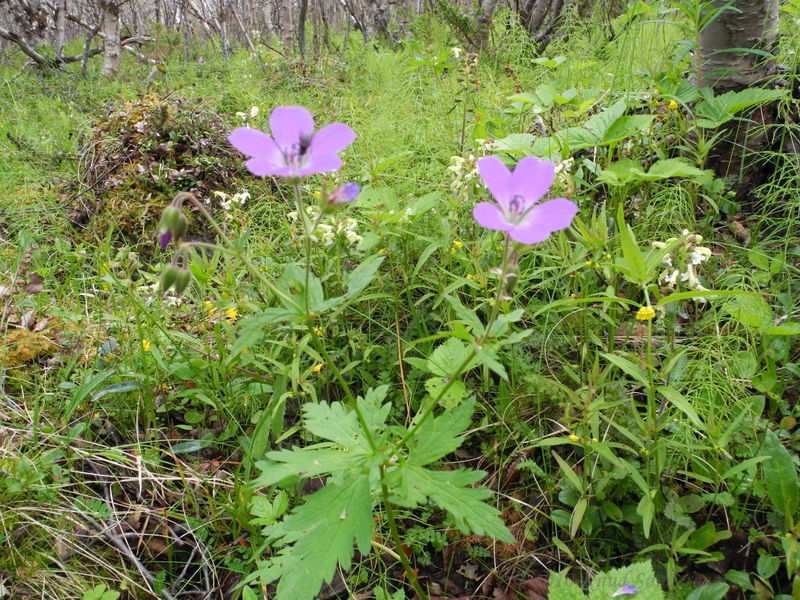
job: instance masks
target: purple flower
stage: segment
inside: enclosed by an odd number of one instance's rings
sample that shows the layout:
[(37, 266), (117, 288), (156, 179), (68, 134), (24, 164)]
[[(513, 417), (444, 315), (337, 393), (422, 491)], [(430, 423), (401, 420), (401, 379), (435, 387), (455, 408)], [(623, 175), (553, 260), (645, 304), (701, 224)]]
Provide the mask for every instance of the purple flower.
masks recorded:
[(173, 237), (171, 231), (164, 231), (159, 234), (158, 242), (161, 248), (165, 249)]
[(635, 594), (640, 590), (635, 586), (629, 583), (625, 583), (610, 596), (615, 597), (625, 595), (631, 595)]
[(328, 196), (328, 205), (335, 205), (350, 202), (359, 194), (360, 190), (359, 186), (353, 182), (348, 182), (337, 188)]
[(506, 231), (513, 240), (525, 244), (531, 244), (543, 241), (552, 233), (569, 226), (578, 209), (572, 201), (564, 198), (551, 199), (544, 202), (539, 202), (553, 183), (555, 172), (554, 163), (526, 157), (519, 161), (513, 173), (496, 157), (481, 158), (477, 163), (480, 175), (497, 203), (483, 202), (474, 207), (473, 216), (480, 226), (493, 230)]
[(352, 143), (356, 136), (350, 127), (342, 123), (331, 123), (314, 134), (314, 119), (305, 108), (298, 106), (281, 106), (274, 109), (270, 117), (270, 125), (271, 137), (260, 130), (244, 127), (235, 129), (228, 138), (231, 144), (242, 153), (251, 157), (245, 164), (251, 173), (261, 176), (269, 175), (294, 178), (337, 170), (343, 163), (336, 153)]

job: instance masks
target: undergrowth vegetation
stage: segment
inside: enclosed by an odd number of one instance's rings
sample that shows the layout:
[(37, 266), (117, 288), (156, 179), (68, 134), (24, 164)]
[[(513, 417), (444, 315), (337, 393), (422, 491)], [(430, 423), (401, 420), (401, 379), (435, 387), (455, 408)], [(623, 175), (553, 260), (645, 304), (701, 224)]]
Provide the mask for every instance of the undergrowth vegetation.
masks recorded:
[[(495, 32), (497, 49), (477, 55), (462, 50), (443, 23), (420, 17), (394, 49), (337, 37), (334, 47), (304, 63), (262, 49), (222, 57), (213, 45), (184, 48), (163, 31), (151, 49), (165, 65), (156, 78), (130, 55), (114, 81), (71, 68), (45, 76), (18, 72), (22, 58), (6, 55), (0, 92), (0, 391), (0, 597), (85, 598), (393, 598), (433, 597), (588, 598), (800, 598), (798, 447), (800, 195), (796, 152), (796, 25), (787, 17), (780, 58), (788, 67), (780, 82), (723, 96), (692, 85), (686, 23), (666, 21), (641, 2), (617, 18), (615, 39), (590, 23), (576, 23), (540, 57), (524, 33), (511, 26)], [(342, 158), (305, 173), (253, 166), (249, 142), (226, 139), (238, 127), (276, 133), (292, 119), (268, 123), (275, 107), (306, 107), (319, 129), (342, 122), (355, 133), (327, 144)], [(767, 104), (784, 118), (765, 126), (770, 148), (746, 159), (770, 166), (768, 181), (749, 191), (707, 167), (724, 127), (743, 126)], [(538, 198), (564, 198), (563, 211), (532, 237), (519, 220)], [(505, 165), (538, 190), (535, 198), (507, 183)], [(299, 135), (300, 161), (312, 138)]]

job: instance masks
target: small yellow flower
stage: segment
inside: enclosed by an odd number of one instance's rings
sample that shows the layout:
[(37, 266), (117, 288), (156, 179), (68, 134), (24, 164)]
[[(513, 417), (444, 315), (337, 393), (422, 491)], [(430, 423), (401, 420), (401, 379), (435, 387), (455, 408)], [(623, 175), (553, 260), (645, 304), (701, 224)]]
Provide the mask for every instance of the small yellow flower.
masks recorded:
[(666, 107), (670, 110), (677, 110), (679, 107), (678, 103), (674, 100), (670, 100), (670, 101)]
[(236, 308), (229, 308), (224, 311), (227, 318), (230, 323), (235, 323), (238, 318), (238, 314)]
[(584, 263), (584, 266), (589, 267), (591, 267), (594, 261), (588, 260)]
[(313, 193), (315, 196), (320, 197), (321, 195), (321, 191), (317, 190), (316, 189)]
[(320, 373), (324, 365), (321, 363), (319, 363), (311, 368), (311, 371), (316, 374)]
[(606, 253), (605, 255), (605, 259), (607, 260), (611, 260), (612, 256), (610, 253)]
[(458, 249), (462, 249), (464, 244), (460, 241), (458, 240), (454, 240), (452, 243), (453, 246)]
[(317, 337), (322, 337), (324, 331), (323, 327), (319, 326), (318, 326), (314, 328), (314, 332)]
[(651, 320), (656, 316), (655, 310), (649, 305), (640, 308), (635, 315), (635, 319), (644, 321)]
[(577, 442), (581, 439), (578, 435), (574, 434), (570, 434), (569, 436), (569, 440), (573, 442)]
[(204, 307), (209, 317), (213, 316), (215, 312), (215, 307), (214, 307), (212, 302), (207, 300), (205, 301), (204, 302)]
[(467, 274), (466, 277), (466, 279), (472, 281), (476, 280), (476, 276), (472, 274)]
[(249, 349), (246, 348), (242, 350), (242, 354), (249, 354)]
[(593, 443), (597, 443), (599, 442), (598, 438), (591, 438), (591, 442)]
[(147, 339), (142, 339), (141, 342), (142, 347), (143, 351), (148, 352), (152, 351), (151, 350), (151, 342)]

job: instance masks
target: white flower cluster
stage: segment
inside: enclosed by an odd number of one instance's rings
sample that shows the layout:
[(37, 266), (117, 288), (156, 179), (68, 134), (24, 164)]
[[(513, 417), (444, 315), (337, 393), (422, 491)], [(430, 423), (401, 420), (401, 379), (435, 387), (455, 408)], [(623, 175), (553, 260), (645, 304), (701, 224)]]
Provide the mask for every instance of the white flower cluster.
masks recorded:
[(252, 106), (248, 112), (249, 113), (241, 112), (236, 112), (235, 115), (240, 118), (246, 123), (249, 119), (255, 119), (259, 113), (260, 110), (258, 106)]
[[(359, 223), (354, 219), (349, 217), (338, 217), (332, 216), (328, 217), (328, 222), (321, 222), (319, 211), (316, 207), (310, 206), (306, 206), (305, 211), (308, 218), (316, 226), (311, 236), (314, 240), (327, 246), (331, 246), (340, 238), (344, 238), (351, 245), (355, 245), (361, 242), (364, 238), (355, 231)], [(296, 222), (298, 218), (297, 211), (291, 211), (287, 215), (291, 221)]]
[[(699, 245), (703, 239), (701, 235), (695, 234), (690, 234), (688, 230), (684, 229), (681, 236), (682, 242), (671, 252), (666, 254), (662, 260), (666, 267), (659, 277), (658, 282), (669, 289), (674, 289), (679, 281), (686, 283), (689, 288), (699, 291), (707, 291), (700, 281), (695, 267), (708, 260), (711, 256), (711, 250), (707, 247)], [(662, 249), (675, 242), (680, 238), (669, 238), (665, 242), (653, 241), (652, 246), (657, 249)], [(702, 297), (695, 297), (694, 300), (705, 303), (706, 299)]]
[(555, 176), (556, 182), (563, 185), (568, 185), (571, 171), (574, 164), (574, 157), (571, 157), (555, 163)]
[(467, 158), (456, 156), (451, 157), (451, 165), (446, 169), (453, 174), (453, 179), (450, 185), (451, 190), (458, 196), (466, 196), (472, 182), (478, 175), (477, 164), (477, 160), (475, 156), (470, 154)]
[(220, 198), (220, 206), (226, 211), (230, 211), (233, 205), (237, 204), (242, 207), (250, 198), (250, 193), (246, 190), (230, 195), (221, 191), (214, 191), (213, 195)]

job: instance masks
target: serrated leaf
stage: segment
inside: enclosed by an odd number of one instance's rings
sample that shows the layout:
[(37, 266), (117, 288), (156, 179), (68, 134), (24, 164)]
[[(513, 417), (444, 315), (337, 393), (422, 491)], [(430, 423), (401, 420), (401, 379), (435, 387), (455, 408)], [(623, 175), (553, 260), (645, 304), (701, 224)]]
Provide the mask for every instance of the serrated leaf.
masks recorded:
[[(450, 382), (449, 378), (444, 378), (437, 377), (425, 381), (425, 388), (432, 398), (439, 398), (439, 404), (445, 408), (454, 408), (459, 404), (466, 394), (466, 388), (464, 383), (459, 379)], [(440, 395), (445, 388), (444, 395)]]
[[(449, 377), (461, 375), (453, 372), (466, 361), (472, 351), (466, 344), (456, 338), (450, 337), (444, 343), (437, 347), (428, 359), (428, 368), (430, 372), (441, 377)], [(478, 360), (474, 359), (466, 365), (462, 372), (470, 369), (478, 364)]]
[(268, 534), (272, 540), (284, 546), (278, 554), (264, 564), (257, 574), (263, 585), (280, 578), (275, 595), (276, 600), (312, 600), (319, 592), (323, 582), (331, 582), (338, 564), (344, 571), (350, 568), (355, 546), (363, 553), (368, 552), (373, 534), (372, 503), (368, 477), (351, 475), (336, 482), (329, 481), (320, 491), (313, 494), (288, 517), (267, 529)]
[(570, 580), (563, 573), (553, 573), (549, 579), (548, 592), (548, 598), (555, 600), (586, 600), (587, 596), (583, 592), (581, 588), (577, 584)]
[(475, 400), (468, 400), (458, 405), (455, 409), (444, 412), (436, 417), (428, 418), (420, 427), (411, 445), (408, 457), (408, 464), (415, 466), (422, 466), (430, 464), (452, 453), (463, 443), (464, 439), (461, 434), (469, 427), (475, 404)]
[(626, 584), (636, 587), (638, 591), (632, 596), (616, 596), (622, 598), (629, 597), (636, 600), (663, 600), (664, 594), (654, 574), (651, 561), (645, 561), (598, 574), (591, 583), (589, 591), (589, 600), (608, 600)]
[(493, 494), (485, 488), (474, 488), (470, 486), (486, 474), (480, 471), (461, 469), (450, 471), (434, 471), (407, 463), (398, 469), (393, 492), (393, 500), (400, 505), (410, 507), (418, 506), (428, 499), (449, 513), (458, 529), (467, 534), (485, 535), (509, 543), (513, 542), (514, 538), (499, 517), (499, 510), (485, 502)]

